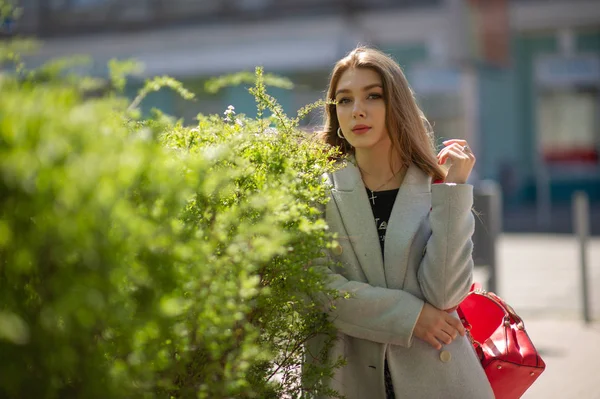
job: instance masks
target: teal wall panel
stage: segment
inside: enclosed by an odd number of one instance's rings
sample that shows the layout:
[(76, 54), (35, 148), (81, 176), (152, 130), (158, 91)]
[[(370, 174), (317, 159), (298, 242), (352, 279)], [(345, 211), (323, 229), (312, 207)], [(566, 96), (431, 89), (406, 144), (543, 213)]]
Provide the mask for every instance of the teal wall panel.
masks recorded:
[(536, 114), (536, 88), (534, 78), (534, 60), (540, 55), (554, 53), (557, 51), (556, 41), (554, 35), (548, 35), (544, 36), (521, 36), (513, 40), (513, 53), (516, 77), (516, 92), (515, 103), (518, 111), (517, 118), (517, 129), (522, 139), (520, 147), (520, 158), (524, 161), (521, 165), (527, 177), (531, 177), (534, 172), (535, 162), (534, 155), (537, 144), (535, 132), (537, 127)]
[(479, 80), (479, 136), (480, 142), (477, 169), (482, 179), (500, 179), (505, 169), (515, 165), (522, 165), (526, 163), (525, 155), (519, 149), (521, 145), (522, 137), (517, 126), (517, 110), (515, 104), (515, 75), (511, 69), (480, 68), (478, 76)]
[[(249, 117), (256, 117), (257, 111), (256, 102), (253, 96), (248, 92), (248, 88), (252, 85), (241, 85), (239, 86), (226, 88), (224, 97), (226, 104), (224, 104), (224, 109), (229, 105), (234, 105), (236, 113), (241, 113), (245, 114)], [(275, 98), (289, 116), (295, 115), (296, 111), (293, 107), (293, 92), (290, 90), (271, 87), (267, 86), (266, 88), (267, 94)], [(265, 116), (270, 115), (270, 112), (265, 111)]]
[(579, 34), (576, 39), (576, 47), (578, 51), (585, 52), (591, 52), (600, 53), (600, 31), (586, 31)]
[(380, 49), (387, 54), (391, 55), (406, 72), (415, 62), (424, 61), (428, 59), (428, 51), (426, 46), (422, 44), (412, 44), (410, 45), (396, 46), (390, 45), (381, 47)]
[[(173, 115), (175, 114), (175, 108), (174, 104), (175, 98), (179, 94), (174, 93), (170, 88), (163, 88), (159, 91), (148, 94), (143, 100), (140, 105), (140, 109), (144, 115), (149, 115), (152, 108), (158, 109), (166, 114)], [(124, 92), (125, 95), (132, 100), (137, 96), (139, 90), (144, 86), (144, 82), (136, 80), (130, 80), (126, 85)]]
[(531, 185), (535, 178), (535, 158), (537, 142), (535, 133), (537, 128), (536, 113), (536, 88), (534, 78), (534, 63), (537, 56), (544, 54), (557, 53), (557, 43), (554, 35), (549, 33), (538, 35), (516, 35), (511, 42), (512, 47), (513, 65), (515, 77), (514, 83), (515, 129), (519, 141), (515, 146), (514, 150), (518, 160), (514, 167), (519, 186), (521, 187), (520, 194), (516, 194), (518, 201), (533, 201), (532, 191), (528, 189)]
[(235, 112), (239, 114), (245, 114), (252, 117), (256, 115), (256, 108), (254, 98), (248, 93), (248, 89), (249, 85), (239, 85), (241, 86), (229, 87), (224, 89), (224, 102), (223, 106), (224, 110), (227, 106), (232, 105), (235, 107)]

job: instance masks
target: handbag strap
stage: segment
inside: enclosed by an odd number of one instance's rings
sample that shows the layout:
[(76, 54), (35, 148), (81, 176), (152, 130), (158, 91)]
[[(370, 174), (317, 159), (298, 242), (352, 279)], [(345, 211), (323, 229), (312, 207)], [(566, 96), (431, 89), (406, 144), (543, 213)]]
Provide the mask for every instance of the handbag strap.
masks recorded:
[(473, 282), (470, 289), (470, 292), (477, 291), (483, 291), (483, 288), (481, 283), (477, 282)]
[[(467, 331), (471, 330), (472, 326), (468, 321), (460, 305), (459, 305), (456, 310), (460, 320)], [(470, 294), (477, 291), (477, 292), (482, 290), (482, 286), (479, 282), (474, 282), (471, 286), (469, 293)]]
[(485, 357), (481, 343), (477, 342), (473, 337), (470, 332), (472, 328), (472, 326), (465, 317), (464, 313), (459, 305), (456, 310), (461, 322), (466, 330), (466, 335), (475, 351), (476, 354), (481, 361), (483, 361)]
[(460, 305), (459, 305), (456, 310), (460, 320), (463, 325), (465, 329), (465, 330), (469, 331), (472, 329), (472, 325), (469, 323), (464, 314)]
[[(505, 323), (512, 319), (513, 322), (516, 323), (519, 329), (524, 330), (524, 323), (521, 317), (517, 315), (513, 308), (509, 305), (503, 300), (494, 293), (485, 291), (478, 287), (482, 286), (478, 283), (474, 283), (471, 288), (471, 290), (468, 295), (482, 295), (486, 297), (494, 302), (504, 310), (505, 316)], [(470, 331), (472, 327), (471, 323), (467, 319), (460, 305), (459, 305), (456, 310), (461, 322), (466, 330)]]
[(492, 292), (487, 292), (487, 295), (493, 299), (497, 302), (502, 305), (502, 306), (510, 316), (513, 320), (514, 322), (518, 324), (520, 328), (523, 327), (522, 330), (524, 327), (524, 323), (521, 317), (517, 315), (513, 308), (502, 299), (494, 293)]

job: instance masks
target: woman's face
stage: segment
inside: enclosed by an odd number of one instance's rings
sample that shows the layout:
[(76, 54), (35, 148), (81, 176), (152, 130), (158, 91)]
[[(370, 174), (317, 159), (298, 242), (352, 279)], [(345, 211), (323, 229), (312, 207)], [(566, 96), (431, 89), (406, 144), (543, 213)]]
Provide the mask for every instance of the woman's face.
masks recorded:
[(391, 144), (386, 127), (386, 105), (384, 100), (382, 82), (378, 73), (373, 70), (364, 68), (351, 68), (342, 73), (337, 86), (334, 99), (337, 101), (336, 110), (337, 117), (344, 136), (349, 143), (357, 150), (378, 150), (385, 151), (389, 150)]

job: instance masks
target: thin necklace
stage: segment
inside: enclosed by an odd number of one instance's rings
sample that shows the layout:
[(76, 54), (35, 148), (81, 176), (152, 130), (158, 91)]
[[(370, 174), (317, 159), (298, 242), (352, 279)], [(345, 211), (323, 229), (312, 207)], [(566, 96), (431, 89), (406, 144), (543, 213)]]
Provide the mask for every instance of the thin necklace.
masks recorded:
[[(376, 192), (390, 182), (393, 178), (397, 176), (403, 171), (404, 167), (402, 167), (402, 168), (392, 175), (389, 179), (379, 186), (374, 190), (372, 190), (365, 186), (370, 193), (371, 194), (369, 198), (369, 200), (371, 200), (373, 205), (375, 205), (375, 199), (378, 197), (374, 195), (374, 192)], [(365, 171), (363, 171), (359, 166), (359, 171), (361, 172), (361, 176), (362, 178), (362, 173), (369, 174)], [(363, 180), (364, 182), (364, 177)]]

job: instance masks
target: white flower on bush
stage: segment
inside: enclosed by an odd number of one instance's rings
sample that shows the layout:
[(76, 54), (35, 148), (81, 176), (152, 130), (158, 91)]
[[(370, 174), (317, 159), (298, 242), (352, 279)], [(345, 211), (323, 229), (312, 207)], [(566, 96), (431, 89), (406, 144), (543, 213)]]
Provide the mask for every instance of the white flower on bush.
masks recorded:
[(224, 112), (225, 117), (223, 118), (224, 122), (231, 123), (237, 122), (233, 119), (235, 119), (235, 108), (233, 105), (229, 105), (225, 111)]

